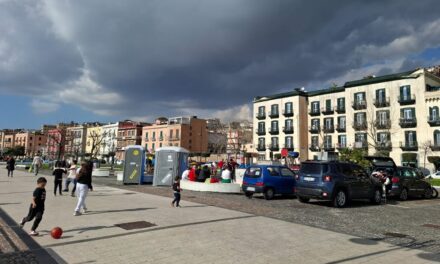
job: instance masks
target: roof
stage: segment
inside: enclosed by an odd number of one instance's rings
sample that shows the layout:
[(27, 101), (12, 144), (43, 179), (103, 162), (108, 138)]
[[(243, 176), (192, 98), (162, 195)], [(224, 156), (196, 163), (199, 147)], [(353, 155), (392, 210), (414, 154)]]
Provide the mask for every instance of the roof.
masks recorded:
[(366, 78), (358, 80), (350, 81), (345, 83), (344, 86), (346, 88), (364, 85), (372, 84), (390, 81), (404, 79), (411, 79), (419, 77), (420, 76), (416, 76), (412, 75), (412, 76), (410, 75), (417, 71), (420, 69), (416, 69), (414, 70), (392, 74), (375, 77), (370, 78)]
[(311, 96), (315, 96), (327, 94), (339, 92), (341, 92), (345, 91), (345, 87), (332, 87), (330, 88), (324, 89), (312, 91), (311, 91), (306, 94), (310, 97)]
[(267, 96), (258, 96), (254, 98), (254, 102), (261, 102), (276, 99), (288, 97), (297, 96), (301, 95), (306, 96), (306, 93), (300, 90), (300, 88), (297, 88), (293, 91), (285, 92)]

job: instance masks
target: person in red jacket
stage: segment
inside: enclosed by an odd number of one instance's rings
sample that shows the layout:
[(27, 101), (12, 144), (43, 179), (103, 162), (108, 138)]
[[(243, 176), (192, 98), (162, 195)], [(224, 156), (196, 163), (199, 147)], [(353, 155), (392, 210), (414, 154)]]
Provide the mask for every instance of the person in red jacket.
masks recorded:
[(196, 166), (193, 166), (190, 171), (189, 174), (189, 180), (192, 181), (196, 181)]

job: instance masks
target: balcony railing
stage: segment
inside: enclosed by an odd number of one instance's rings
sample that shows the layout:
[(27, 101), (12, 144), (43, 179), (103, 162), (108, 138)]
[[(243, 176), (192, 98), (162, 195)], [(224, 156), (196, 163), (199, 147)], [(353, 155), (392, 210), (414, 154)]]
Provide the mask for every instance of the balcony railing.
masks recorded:
[(292, 117), (294, 114), (292, 109), (284, 109), (283, 111), (283, 115), (286, 117)]
[(337, 124), (336, 127), (336, 131), (341, 132), (346, 132), (346, 125), (344, 124)]
[(399, 125), (403, 128), (412, 128), (417, 126), (417, 119), (415, 118), (400, 118), (399, 121)]
[(257, 147), (257, 151), (265, 151), (266, 150), (266, 146), (264, 145), (259, 144)]
[(390, 142), (377, 142), (375, 148), (380, 151), (380, 150), (384, 151), (382, 150), (391, 151), (392, 149), (392, 143)]
[(343, 113), (347, 112), (346, 111), (345, 105), (337, 105), (335, 111), (340, 114)]
[(321, 110), (321, 112), (325, 115), (329, 115), (334, 113), (334, 108), (330, 107), (323, 107)]
[(312, 116), (316, 116), (320, 115), (320, 110), (316, 108), (313, 108), (309, 109), (309, 115)]
[(145, 141), (148, 142), (149, 140), (148, 136), (147, 138), (146, 136)]
[(333, 144), (324, 144), (324, 151), (335, 151), (335, 145)]
[(151, 137), (151, 141), (156, 141), (156, 138), (155, 137)]
[(266, 133), (265, 129), (257, 129), (256, 132), (257, 135), (262, 136), (260, 135), (265, 135)]
[(432, 151), (440, 151), (440, 142), (432, 144), (431, 143), (430, 147)]
[(390, 129), (391, 127), (391, 120), (379, 120), (375, 121), (375, 124), (376, 128), (381, 129)]
[(278, 151), (279, 149), (279, 145), (277, 144), (270, 144), (269, 147), (270, 150), (273, 151)]
[(415, 141), (407, 141), (403, 142), (400, 142), (400, 148), (404, 151), (417, 151), (418, 149), (418, 143)]
[(367, 108), (367, 104), (365, 100), (355, 100), (354, 102), (353, 100), (352, 106), (354, 110), (360, 110), (365, 109)]
[(365, 130), (366, 130), (368, 126), (366, 121), (362, 121), (364, 122), (353, 122), (353, 127), (356, 131)]
[(266, 118), (266, 114), (264, 112), (260, 112), (256, 114), (256, 118), (259, 120), (261, 120)]
[(269, 127), (269, 132), (271, 135), (275, 135), (279, 134), (279, 129), (276, 127), (271, 127), (270, 129)]
[(353, 147), (353, 148), (360, 149), (368, 149), (368, 142), (366, 141), (355, 141)]
[(284, 148), (288, 150), (289, 151), (293, 151), (294, 149), (294, 148), (293, 144), (284, 144)]
[(376, 107), (377, 108), (389, 107), (390, 105), (390, 101), (389, 97), (385, 97), (387, 98), (376, 98), (373, 103)]
[(309, 150), (313, 152), (317, 152), (321, 150), (320, 149), (319, 145), (315, 144), (310, 144), (309, 149)]
[(334, 125), (324, 125), (323, 132), (326, 133), (334, 133)]
[(428, 122), (431, 127), (440, 126), (440, 117), (438, 116), (428, 116)]
[(279, 116), (279, 112), (277, 111), (269, 111), (269, 114), (268, 114), (270, 118), (278, 118)]
[(286, 126), (288, 127), (283, 127), (283, 132), (286, 134), (291, 134), (295, 131), (294, 130), (293, 126)]
[(398, 96), (398, 101), (401, 105), (405, 105), (414, 104), (416, 102), (416, 98), (414, 94), (410, 94), (412, 95)]
[(175, 136), (173, 137), (169, 137), (168, 140), (171, 141), (179, 141), (180, 139), (180, 137), (179, 136)]
[(159, 141), (163, 141), (164, 139), (164, 137), (159, 137)]
[(337, 143), (336, 146), (336, 148), (340, 150), (341, 149), (346, 149), (347, 148), (347, 144), (345, 143)]
[(320, 131), (320, 126), (318, 125), (314, 125), (309, 127), (309, 132), (312, 133), (319, 133)]

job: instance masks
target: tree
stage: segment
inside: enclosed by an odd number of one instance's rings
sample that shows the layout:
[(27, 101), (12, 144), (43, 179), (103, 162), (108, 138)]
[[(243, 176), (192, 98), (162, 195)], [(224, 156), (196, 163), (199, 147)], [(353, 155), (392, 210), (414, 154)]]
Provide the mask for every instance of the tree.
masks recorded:
[[(368, 114), (366, 122), (367, 122), (367, 136), (369, 140), (367, 140), (369, 146), (375, 149), (376, 151), (375, 155), (380, 156), (389, 156), (389, 154), (392, 150), (392, 146), (391, 141), (392, 135), (396, 133), (396, 131), (392, 130), (393, 124), (391, 117), (393, 115), (387, 110), (379, 110), (375, 112), (371, 110), (367, 112)], [(387, 119), (383, 120), (379, 119), (377, 113), (379, 111), (387, 111)], [(381, 138), (379, 137), (378, 133), (383, 133), (387, 136)]]
[(100, 152), (100, 148), (103, 143), (103, 141), (107, 134), (107, 131), (106, 131), (102, 133), (97, 132), (99, 131), (93, 130), (89, 133), (88, 137), (89, 139), (87, 143), (88, 144), (90, 144), (91, 148), (90, 153), (89, 153), (92, 159), (97, 159), (98, 156)]
[(430, 151), (431, 146), (431, 142), (429, 141), (424, 142), (421, 146), (421, 147), (423, 155), (423, 166), (426, 170), (426, 165), (427, 157), (431, 150)]
[(367, 161), (364, 157), (368, 154), (366, 150), (362, 149), (356, 149), (344, 148), (346, 149), (341, 149), (339, 153), (339, 158), (341, 161), (345, 161), (354, 163), (366, 168), (370, 165), (368, 159)]
[(25, 154), (25, 147), (23, 146), (14, 146), (14, 147), (6, 149), (4, 152), (4, 155), (9, 156), (24, 156)]
[(57, 133), (52, 133), (48, 135), (48, 146), (53, 146), (56, 148), (56, 152), (54, 153), (47, 153), (50, 155), (55, 155), (57, 159), (57, 160), (61, 160), (61, 158), (64, 154), (66, 142), (66, 137), (64, 131), (60, 131)]

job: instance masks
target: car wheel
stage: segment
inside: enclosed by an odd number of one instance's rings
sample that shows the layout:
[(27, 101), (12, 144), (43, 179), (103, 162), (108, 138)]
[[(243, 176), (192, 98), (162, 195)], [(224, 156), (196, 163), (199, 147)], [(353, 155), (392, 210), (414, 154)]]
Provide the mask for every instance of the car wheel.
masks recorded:
[(371, 203), (378, 205), (381, 204), (382, 198), (382, 192), (378, 189), (377, 188), (374, 192), (373, 197), (371, 199)]
[(348, 201), (347, 195), (345, 191), (343, 190), (338, 190), (336, 193), (336, 194), (333, 199), (333, 203), (334, 207), (341, 208), (346, 206)]
[(267, 200), (272, 200), (274, 198), (275, 194), (274, 190), (272, 189), (274, 188), (267, 188), (264, 192), (264, 198)]
[(431, 199), (433, 196), (433, 191), (431, 187), (425, 189), (423, 194), (423, 198), (427, 199)]
[(246, 191), (245, 196), (250, 199), (253, 197), (253, 193), (251, 192), (247, 192)]
[(433, 193), (432, 198), (437, 198), (439, 194), (436, 188), (432, 187), (432, 189)]
[(310, 198), (304, 197), (299, 196), (298, 199), (301, 203), (308, 203), (310, 200)]
[(405, 187), (401, 192), (399, 198), (401, 201), (406, 201), (408, 198), (408, 191)]

